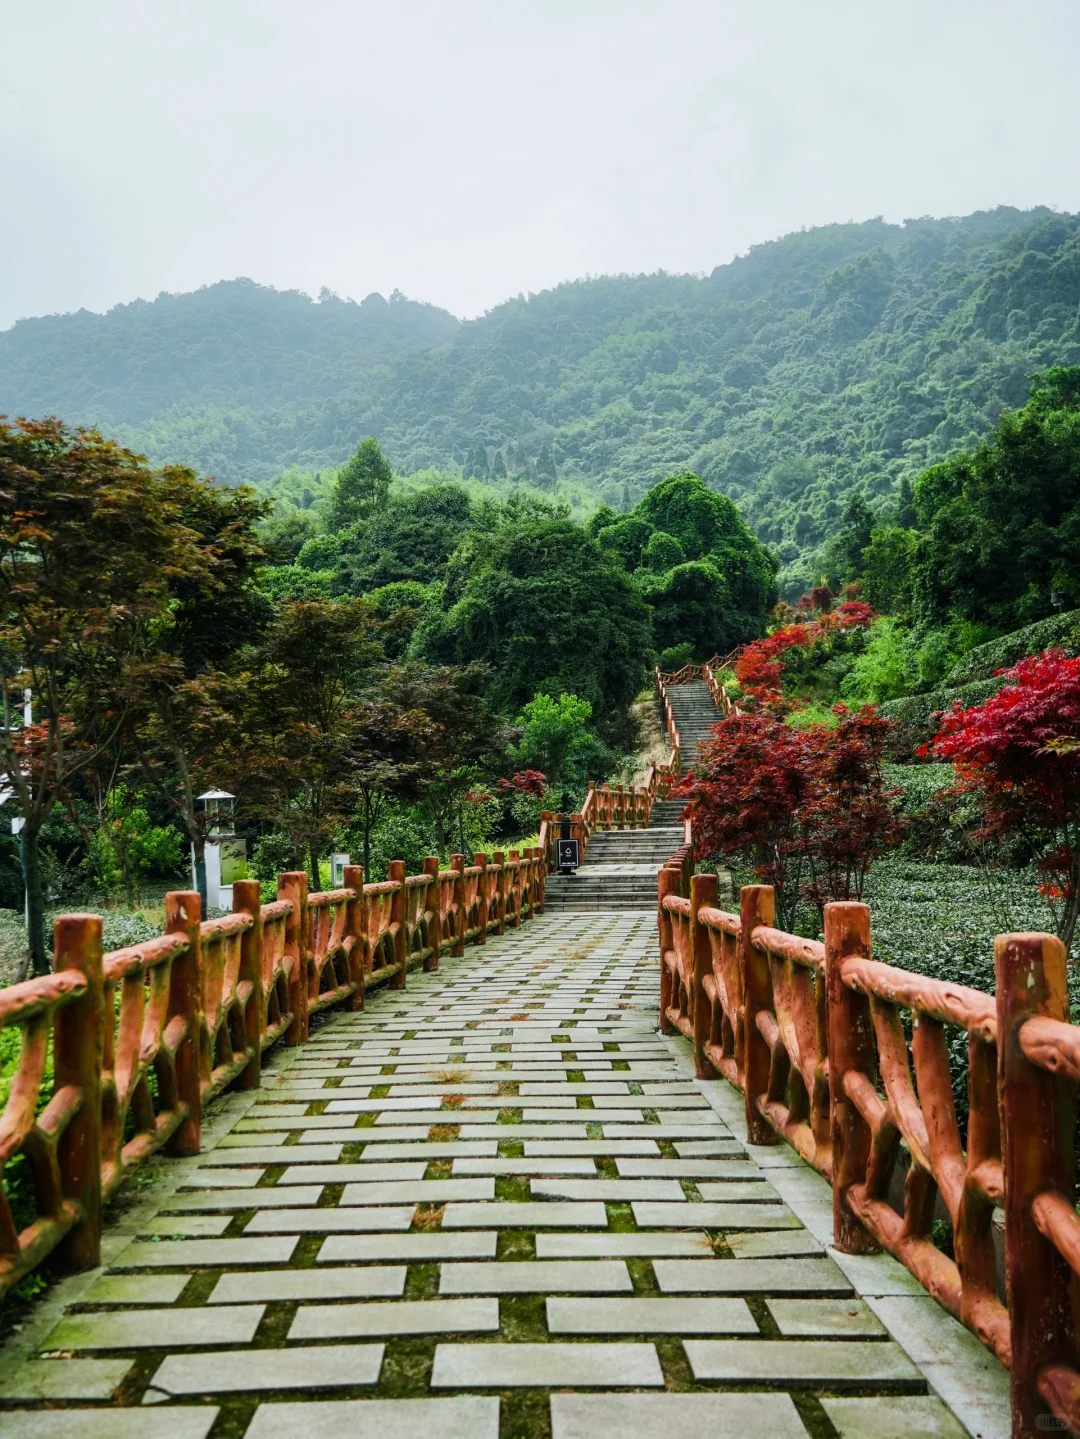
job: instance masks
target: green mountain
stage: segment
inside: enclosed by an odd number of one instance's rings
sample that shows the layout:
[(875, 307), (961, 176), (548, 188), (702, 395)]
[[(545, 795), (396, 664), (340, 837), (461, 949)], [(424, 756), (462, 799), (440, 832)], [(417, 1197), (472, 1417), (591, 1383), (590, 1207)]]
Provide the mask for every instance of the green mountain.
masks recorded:
[(986, 436), (1004, 407), (1023, 405), (1031, 371), (1080, 361), (1080, 216), (1004, 208), (955, 219), (833, 225), (787, 235), (701, 277), (658, 275), (590, 278), (510, 301), (464, 325), (434, 307), (373, 296), (358, 305), (325, 295), (320, 302), (240, 281), (112, 310), (23, 321), (0, 336), (0, 412), (58, 412), (71, 421), (92, 421), (158, 460), (181, 460), (225, 480), (265, 482), (291, 465), (311, 472), (341, 464), (364, 436), (376, 434), (398, 473), (432, 467), (556, 484), (556, 477), (595, 487), (598, 499), (624, 509), (665, 475), (690, 469), (738, 501), (758, 535), (776, 547), (787, 592), (814, 576), (818, 547), (838, 526), (850, 495), (861, 492), (878, 511), (890, 506), (898, 481)]

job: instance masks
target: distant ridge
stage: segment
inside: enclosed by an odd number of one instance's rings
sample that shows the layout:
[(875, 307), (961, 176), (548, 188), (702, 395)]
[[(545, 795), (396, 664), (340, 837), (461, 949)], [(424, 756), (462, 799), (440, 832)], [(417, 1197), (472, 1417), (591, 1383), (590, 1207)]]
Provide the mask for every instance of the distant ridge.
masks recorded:
[(852, 491), (887, 505), (898, 481), (986, 434), (1003, 407), (1022, 404), (1030, 372), (1051, 364), (1080, 363), (1080, 218), (1040, 208), (1025, 212), (1005, 207), (956, 219), (829, 225), (765, 243), (705, 278), (661, 274), (592, 278), (505, 303), (472, 323), (397, 295), (351, 303), (327, 295), (320, 301), (238, 280), (113, 309), (23, 321), (0, 335), (0, 412), (41, 413), (97, 424), (155, 459), (183, 461), (225, 480), (264, 482), (292, 464), (312, 470), (334, 467), (368, 434), (377, 434), (398, 472), (453, 467), (472, 455), (499, 455), (511, 475), (549, 448), (559, 474), (586, 483), (617, 508), (667, 474), (690, 468), (738, 500), (761, 537), (776, 545), (789, 584), (811, 571), (814, 551), (837, 524)]

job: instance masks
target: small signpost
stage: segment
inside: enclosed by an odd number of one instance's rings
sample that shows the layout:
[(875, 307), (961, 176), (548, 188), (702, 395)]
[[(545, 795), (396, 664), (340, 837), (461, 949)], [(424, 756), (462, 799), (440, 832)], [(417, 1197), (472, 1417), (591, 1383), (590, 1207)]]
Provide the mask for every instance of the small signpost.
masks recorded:
[(571, 835), (571, 818), (564, 814), (556, 814), (556, 820), (559, 825), (559, 835), (557, 841), (557, 854), (558, 874), (563, 875), (572, 875), (580, 865), (580, 841)]

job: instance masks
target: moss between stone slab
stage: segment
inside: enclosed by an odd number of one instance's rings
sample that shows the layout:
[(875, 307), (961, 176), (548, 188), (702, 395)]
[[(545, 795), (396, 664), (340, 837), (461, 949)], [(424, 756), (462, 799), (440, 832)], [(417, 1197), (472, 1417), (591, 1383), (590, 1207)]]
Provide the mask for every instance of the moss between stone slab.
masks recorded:
[(790, 1396), (809, 1434), (811, 1439), (838, 1439), (838, 1432), (825, 1411), (817, 1395), (793, 1392)]
[(533, 1233), (523, 1230), (506, 1229), (498, 1232), (497, 1239), (497, 1259), (501, 1261), (534, 1261), (536, 1256), (535, 1237)]
[(429, 1263), (409, 1263), (403, 1296), (404, 1300), (430, 1300), (438, 1297), (439, 1283), (439, 1264), (435, 1262)]

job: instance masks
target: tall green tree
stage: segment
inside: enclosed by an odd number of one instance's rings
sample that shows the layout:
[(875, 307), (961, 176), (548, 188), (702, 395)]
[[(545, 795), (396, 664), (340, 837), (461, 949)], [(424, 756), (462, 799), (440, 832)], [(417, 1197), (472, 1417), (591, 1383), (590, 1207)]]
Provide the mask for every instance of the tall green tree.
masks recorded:
[(498, 708), (513, 715), (538, 692), (574, 694), (589, 702), (601, 725), (613, 738), (625, 733), (627, 708), (645, 681), (652, 644), (650, 614), (631, 577), (616, 559), (604, 553), (582, 528), (567, 520), (542, 518), (474, 535), (458, 550), (444, 586), (443, 609), (429, 609), (414, 636), (409, 654), (430, 663), (465, 665), (477, 660), (488, 666), (487, 694)]
[(221, 487), (180, 466), (164, 470), (160, 480), (181, 532), (187, 537), (187, 563), (172, 566), (168, 575), (168, 609), (165, 618), (145, 631), (138, 658), (116, 694), (126, 708), (123, 735), (143, 772), (183, 828), (193, 847), (197, 885), (205, 907), (207, 899), (205, 860), (208, 818), (197, 797), (206, 788), (219, 786), (232, 791), (254, 739), (243, 658), (246, 647), (258, 641), (273, 612), (256, 581), (266, 555), (257, 530), (269, 504), (250, 489)]
[(376, 439), (371, 436), (362, 442), (348, 462), (338, 472), (330, 493), (328, 525), (334, 531), (345, 528), (378, 511), (388, 498), (393, 478), (393, 472)]
[(359, 600), (341, 602), (319, 601), (283, 605), (276, 614), (263, 643), (263, 753), (271, 760), (260, 775), (261, 809), (288, 833), (295, 848), (308, 854), (313, 882), (319, 888), (320, 860), (329, 853), (337, 830), (352, 810), (358, 788), (354, 764), (362, 759), (364, 726), (370, 719), (362, 697), (383, 655), (379, 639), (379, 624), (370, 606)]
[(489, 466), (486, 446), (481, 440), (476, 439), (469, 451), (463, 466), (463, 478), (467, 480), (474, 478), (483, 480), (489, 477)]
[(634, 508), (633, 517), (647, 522), (652, 528), (674, 538), (682, 548), (688, 562), (701, 561), (709, 563), (721, 577), (728, 595), (729, 611), (728, 628), (744, 640), (758, 635), (775, 600), (776, 560), (753, 535), (737, 506), (727, 496), (714, 492), (696, 475), (686, 473), (669, 477), (651, 489)]
[(534, 463), (534, 470), (537, 485), (542, 489), (549, 490), (555, 490), (557, 483), (557, 471), (551, 448), (550, 442), (544, 441), (541, 446)]
[[(140, 458), (90, 431), (71, 431), (55, 420), (0, 423), (0, 698), (4, 707), (0, 733), (0, 778), (22, 823), (21, 848), (27, 899), (30, 961), (36, 974), (48, 970), (40, 850), (41, 830), (73, 777), (114, 744), (125, 710), (108, 699), (125, 693), (149, 632), (166, 620), (170, 576), (196, 564), (191, 534), (182, 523), (169, 488)], [(27, 729), (18, 724), (24, 688), (32, 692), (33, 722)], [(90, 718), (77, 734), (71, 717), (78, 710)]]
[(948, 613), (1008, 631), (1053, 613), (1052, 594), (1060, 593), (1070, 609), (1080, 603), (1080, 367), (1055, 368), (1034, 377), (1030, 400), (1020, 411), (1004, 413), (993, 436), (968, 454), (959, 455), (925, 472), (915, 484), (915, 503), (923, 535), (916, 578), (917, 615), (937, 622)]

